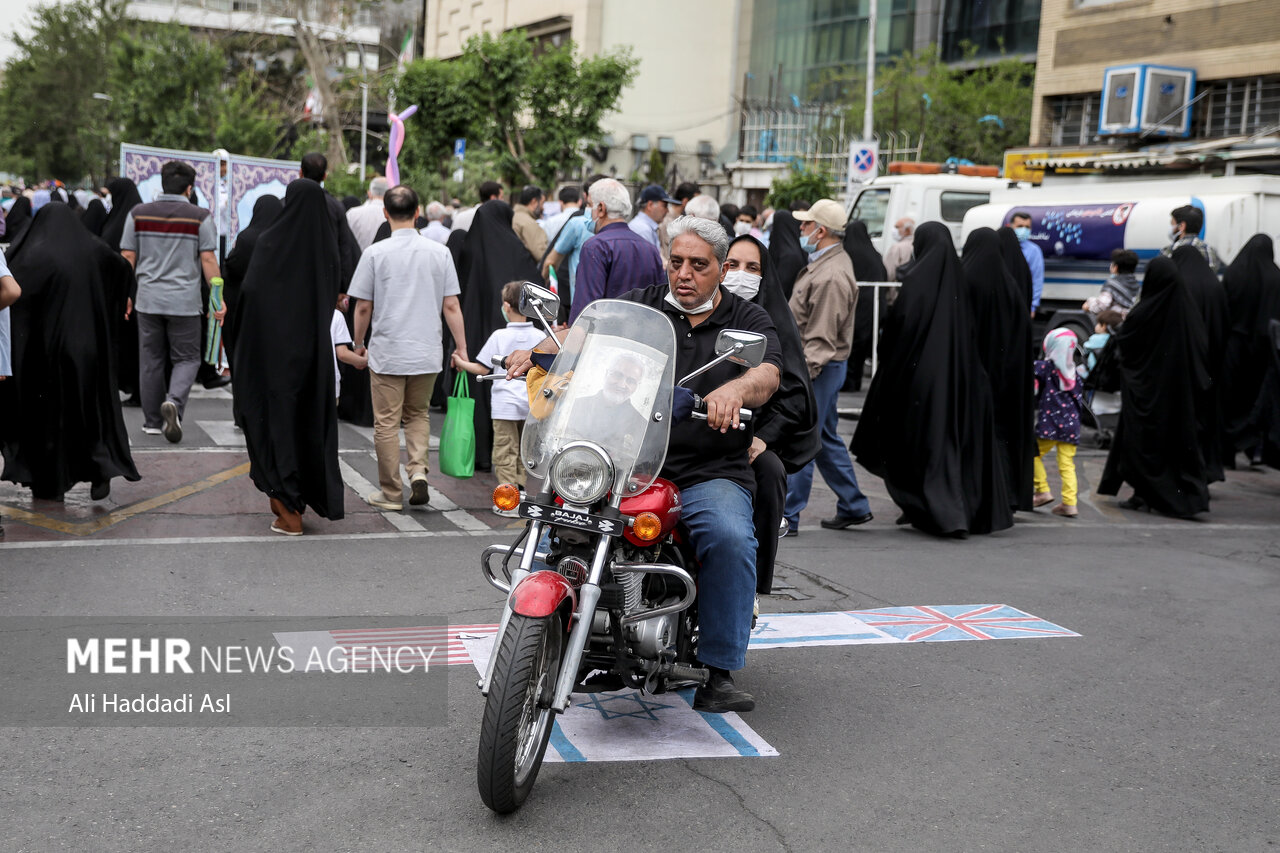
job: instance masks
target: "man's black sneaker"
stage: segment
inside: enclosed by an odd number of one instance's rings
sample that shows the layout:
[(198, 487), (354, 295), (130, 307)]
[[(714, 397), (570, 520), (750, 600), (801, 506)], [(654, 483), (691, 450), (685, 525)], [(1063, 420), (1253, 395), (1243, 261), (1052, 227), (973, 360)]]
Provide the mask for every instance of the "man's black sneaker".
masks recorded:
[(829, 519), (823, 519), (820, 523), (823, 528), (830, 529), (844, 529), (852, 526), (864, 524), (873, 520), (873, 514), (869, 512), (860, 516), (842, 516), (838, 515)]
[(216, 374), (201, 382), (203, 387), (208, 390), (212, 390), (223, 387), (230, 384), (232, 380), (229, 375)]
[(737, 688), (730, 673), (725, 670), (713, 667), (709, 667), (711, 673), (707, 684), (697, 689), (693, 706), (694, 710), (712, 713), (745, 712), (753, 710), (755, 706), (754, 698), (748, 693)]

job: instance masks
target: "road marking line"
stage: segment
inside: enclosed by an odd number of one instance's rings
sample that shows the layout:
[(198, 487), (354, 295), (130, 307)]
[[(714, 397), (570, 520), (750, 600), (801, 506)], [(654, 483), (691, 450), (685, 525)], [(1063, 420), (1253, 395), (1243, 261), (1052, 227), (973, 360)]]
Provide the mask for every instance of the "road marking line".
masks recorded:
[[(363, 502), (369, 494), (376, 492), (380, 493), (381, 489), (370, 482), (345, 460), (340, 458), (339, 465), (344, 482), (354, 491)], [(389, 511), (377, 510), (379, 514), (389, 523), (398, 530), (402, 532), (417, 532), (426, 530), (421, 524), (401, 511)]]
[(247, 473), (251, 464), (246, 462), (231, 468), (214, 474), (201, 480), (122, 508), (86, 522), (69, 522), (11, 507), (0, 505), (0, 514), (34, 526), (72, 535), (83, 536), (101, 531), (141, 514), (175, 502), (213, 487)]
[(54, 548), (61, 547), (155, 546), (250, 544), (257, 546), (291, 543), (296, 544), (303, 541), (348, 542), (355, 540), (388, 540), (410, 538), (462, 537), (501, 537), (513, 531), (491, 530), (483, 531), (441, 530), (401, 531), (369, 533), (307, 534), (303, 537), (260, 536), (180, 537), (147, 539), (143, 538), (129, 538), (94, 540), (71, 540), (8, 542), (0, 542), (0, 551)]

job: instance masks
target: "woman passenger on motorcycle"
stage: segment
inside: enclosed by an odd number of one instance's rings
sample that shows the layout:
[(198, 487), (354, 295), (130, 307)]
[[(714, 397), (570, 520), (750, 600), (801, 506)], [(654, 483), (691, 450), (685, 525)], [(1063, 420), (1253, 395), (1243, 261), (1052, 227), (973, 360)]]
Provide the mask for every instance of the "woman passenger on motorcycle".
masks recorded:
[(816, 455), (820, 444), (816, 406), (797, 325), (783, 294), (767, 251), (760, 241), (748, 234), (732, 240), (722, 271), (722, 285), (732, 293), (765, 309), (773, 321), (782, 351), (783, 367), (779, 388), (756, 416), (749, 457), (756, 482), (754, 521), (758, 546), (756, 564), (756, 591), (763, 596), (771, 591), (778, 536), (786, 493), (786, 476), (799, 470)]

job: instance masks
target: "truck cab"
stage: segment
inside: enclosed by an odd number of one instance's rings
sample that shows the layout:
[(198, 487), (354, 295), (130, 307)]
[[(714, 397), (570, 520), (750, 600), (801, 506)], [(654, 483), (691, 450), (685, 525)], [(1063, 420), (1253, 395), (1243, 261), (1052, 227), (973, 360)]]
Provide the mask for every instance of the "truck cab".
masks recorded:
[(962, 227), (966, 213), (972, 208), (989, 203), (993, 192), (1008, 188), (1008, 182), (1000, 178), (938, 173), (934, 174), (892, 174), (875, 178), (854, 192), (848, 207), (849, 219), (861, 220), (867, 227), (873, 244), (879, 253), (884, 253), (892, 242), (890, 234), (894, 223), (902, 217), (911, 217), (917, 225), (930, 221), (937, 221), (947, 226), (958, 249), (961, 245)]

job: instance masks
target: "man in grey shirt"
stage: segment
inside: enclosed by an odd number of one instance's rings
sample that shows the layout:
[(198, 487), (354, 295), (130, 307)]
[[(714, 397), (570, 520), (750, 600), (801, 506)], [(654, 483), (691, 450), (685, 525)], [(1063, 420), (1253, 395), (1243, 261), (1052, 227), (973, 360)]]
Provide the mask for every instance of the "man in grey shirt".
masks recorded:
[[(202, 273), (212, 284), (221, 281), (216, 255), (216, 231), (209, 211), (191, 204), (187, 197), (196, 179), (195, 168), (181, 161), (169, 161), (161, 167), (161, 194), (155, 201), (134, 207), (127, 216), (120, 245), (122, 256), (135, 267), (138, 285), (136, 306), (130, 305), (126, 313), (137, 307), (138, 319), (141, 406), (144, 417), (143, 433), (162, 434), (172, 443), (182, 439), (181, 418), (201, 360)], [(166, 360), (173, 365), (167, 390), (164, 381)], [(225, 306), (212, 316), (220, 325), (225, 315)]]
[(365, 497), (370, 505), (383, 510), (402, 510), (403, 484), (400, 473), (399, 430), (403, 422), (407, 457), (406, 470), (410, 479), (411, 505), (429, 503), (428, 481), (429, 403), (436, 379), (444, 364), (441, 322), (442, 312), (461, 358), (467, 360), (465, 329), (459, 299), (460, 288), (449, 249), (417, 232), (414, 226), (419, 207), (418, 195), (403, 184), (388, 190), (384, 198), (385, 216), (391, 227), (391, 237), (370, 246), (361, 257), (347, 293), (356, 300), (353, 340), (362, 342), (372, 320), (372, 333), (367, 351), (374, 419), (374, 439), (381, 490)]

